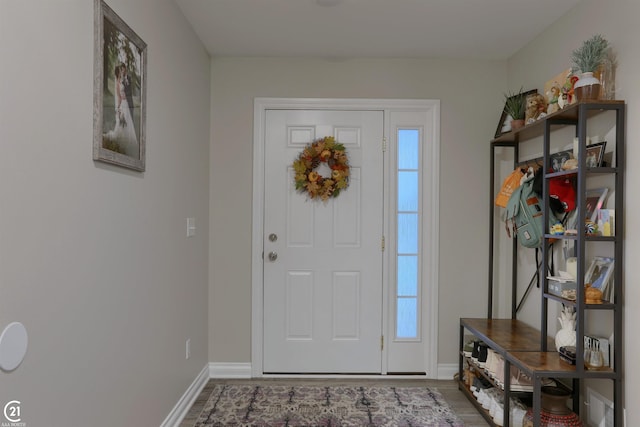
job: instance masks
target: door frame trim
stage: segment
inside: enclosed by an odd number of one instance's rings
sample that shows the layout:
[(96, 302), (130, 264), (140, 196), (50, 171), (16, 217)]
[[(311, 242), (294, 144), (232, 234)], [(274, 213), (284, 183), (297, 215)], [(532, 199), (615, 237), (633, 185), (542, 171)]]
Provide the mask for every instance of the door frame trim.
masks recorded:
[[(440, 100), (369, 99), (307, 98), (260, 98), (254, 98), (253, 172), (252, 213), (252, 248), (251, 263), (252, 309), (251, 332), (251, 365), (252, 377), (264, 377), (263, 366), (263, 275), (264, 195), (266, 111), (274, 109), (303, 110), (375, 110), (384, 112), (384, 135), (389, 142), (389, 113), (393, 111), (433, 111), (433, 131), (434, 145), (432, 164), (428, 166), (434, 174), (432, 185), (433, 202), (438, 206), (439, 196), (439, 182)], [(438, 247), (439, 243), (438, 222), (438, 209), (435, 209), (435, 217), (426, 225), (433, 238), (430, 249), (432, 266), (429, 276), (422, 280), (437, 285), (428, 287), (429, 293), (423, 295), (427, 302), (427, 315), (423, 317), (423, 325), (429, 325), (429, 328), (423, 328), (423, 338), (428, 378), (437, 378), (438, 334), (438, 290), (439, 270)], [(388, 294), (388, 280), (386, 273), (383, 282), (383, 293)], [(384, 352), (382, 374), (386, 374), (386, 352)], [(386, 324), (387, 308), (385, 303), (383, 308), (383, 320)], [(385, 254), (385, 264), (388, 265), (388, 254)], [(385, 226), (389, 221), (385, 218)]]

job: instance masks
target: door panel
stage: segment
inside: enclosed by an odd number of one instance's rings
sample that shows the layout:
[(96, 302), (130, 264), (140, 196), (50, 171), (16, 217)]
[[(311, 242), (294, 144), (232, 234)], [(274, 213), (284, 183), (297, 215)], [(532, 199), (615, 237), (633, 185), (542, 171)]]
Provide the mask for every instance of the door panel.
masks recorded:
[[(383, 221), (383, 153), (382, 149), (383, 113), (379, 111), (268, 110), (266, 114), (265, 141), (264, 283), (263, 331), (264, 335), (264, 372), (303, 373), (381, 373), (380, 339), (382, 332), (382, 257), (381, 244)], [(346, 147), (351, 169), (350, 186), (336, 198), (325, 201), (308, 199), (306, 194), (295, 191), (292, 162), (308, 143), (326, 136), (333, 136)], [(317, 170), (324, 175), (322, 167)]]

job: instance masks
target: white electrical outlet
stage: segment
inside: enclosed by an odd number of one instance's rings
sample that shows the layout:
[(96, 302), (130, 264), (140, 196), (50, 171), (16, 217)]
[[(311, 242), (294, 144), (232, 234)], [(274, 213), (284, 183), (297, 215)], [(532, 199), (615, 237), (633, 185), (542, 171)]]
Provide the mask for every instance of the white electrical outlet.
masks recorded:
[(190, 339), (187, 339), (186, 342), (186, 347), (185, 358), (188, 360), (190, 357)]

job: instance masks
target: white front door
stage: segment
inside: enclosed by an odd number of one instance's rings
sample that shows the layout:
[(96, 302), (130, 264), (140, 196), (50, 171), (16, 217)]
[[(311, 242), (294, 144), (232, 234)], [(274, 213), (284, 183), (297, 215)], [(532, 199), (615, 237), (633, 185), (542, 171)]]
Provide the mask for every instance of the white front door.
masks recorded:
[[(382, 373), (382, 299), (383, 169), (383, 111), (274, 110), (266, 110), (265, 129), (263, 272), (263, 372), (268, 373)], [(337, 197), (326, 201), (312, 200), (295, 189), (292, 163), (308, 143), (326, 136), (332, 136), (346, 147), (351, 171), (350, 186)], [(320, 174), (327, 175), (320, 167)]]

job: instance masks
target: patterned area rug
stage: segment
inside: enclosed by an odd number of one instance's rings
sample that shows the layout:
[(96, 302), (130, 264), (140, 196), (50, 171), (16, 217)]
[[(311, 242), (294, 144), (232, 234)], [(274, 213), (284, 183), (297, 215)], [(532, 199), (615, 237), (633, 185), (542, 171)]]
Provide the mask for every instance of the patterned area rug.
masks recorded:
[(335, 386), (231, 385), (221, 384), (215, 386), (209, 399), (194, 427), (349, 427), (353, 426), (382, 427), (439, 427), (464, 426), (463, 422), (456, 416), (436, 388), (420, 387), (363, 387)]

